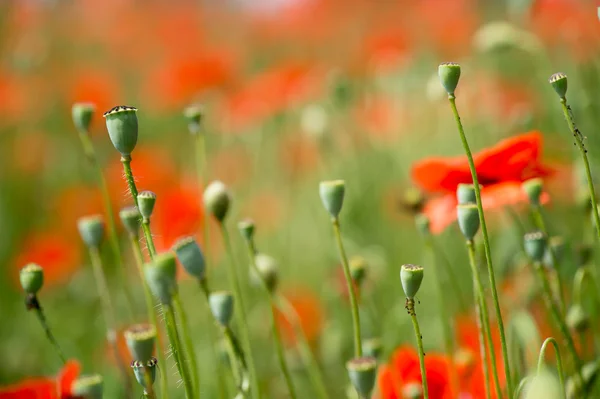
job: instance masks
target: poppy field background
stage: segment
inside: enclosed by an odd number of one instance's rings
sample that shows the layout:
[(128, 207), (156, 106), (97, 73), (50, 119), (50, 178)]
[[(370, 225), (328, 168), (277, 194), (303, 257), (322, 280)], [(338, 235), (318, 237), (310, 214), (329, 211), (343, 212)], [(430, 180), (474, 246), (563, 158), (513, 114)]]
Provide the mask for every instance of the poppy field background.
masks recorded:
[[(363, 336), (382, 340), (379, 374), (375, 398), (400, 398), (405, 384), (421, 377), (410, 355), (398, 356), (415, 345), (398, 273), (402, 264), (413, 263), (426, 267), (417, 307), (427, 356), (439, 361), (439, 398), (449, 395), (437, 296), (425, 244), (415, 228), (415, 215), (424, 212), (430, 217), (435, 240), (464, 295), (461, 301), (450, 288), (444, 295), (460, 348), (478, 357), (477, 331), (472, 319), (472, 287), (465, 243), (456, 226), (454, 193), (458, 184), (472, 182), (446, 95), (437, 77), (437, 65), (447, 60), (461, 63), (463, 73), (455, 96), (487, 198), (486, 212), (505, 320), (531, 315), (539, 330), (522, 346), (533, 348), (525, 363), (534, 368), (541, 340), (556, 333), (545, 317), (540, 299), (531, 298), (517, 220), (527, 229), (533, 228), (520, 182), (532, 177), (544, 178), (544, 205), (549, 231), (565, 239), (567, 252), (559, 274), (567, 287), (579, 265), (593, 264), (598, 252), (579, 158), (548, 77), (559, 70), (569, 75), (569, 101), (584, 136), (594, 177), (600, 176), (600, 109), (596, 98), (600, 84), (600, 27), (596, 1), (545, 0), (488, 2), (471, 0), (377, 1), (356, 0), (186, 1), (81, 0), (77, 1), (9, 1), (0, 3), (0, 337), (0, 386), (14, 386), (27, 378), (58, 375), (62, 367), (33, 314), (26, 311), (18, 271), (31, 261), (44, 267), (45, 283), (39, 296), (53, 331), (67, 356), (78, 361), (83, 371), (103, 374), (106, 398), (120, 397), (117, 370), (105, 340), (105, 330), (87, 253), (76, 227), (80, 217), (104, 212), (102, 199), (70, 115), (75, 102), (90, 102), (97, 106), (90, 133), (108, 183), (114, 211), (131, 204), (118, 153), (109, 140), (102, 113), (119, 104), (138, 107), (140, 137), (131, 158), (137, 186), (158, 195), (152, 225), (158, 252), (168, 250), (181, 236), (194, 235), (204, 244), (203, 225), (209, 224), (209, 275), (214, 288), (227, 289), (224, 248), (215, 222), (203, 212), (202, 191), (208, 182), (219, 179), (229, 186), (234, 200), (228, 217), (238, 264), (249, 263), (235, 224), (247, 216), (257, 223), (256, 244), (279, 262), (280, 292), (295, 305), (332, 397), (344, 397), (349, 386), (345, 364), (352, 354), (352, 332), (348, 295), (327, 213), (317, 192), (321, 180), (345, 179), (347, 191), (340, 219), (348, 256), (365, 258), (368, 272), (361, 292)], [(269, 398), (287, 398), (277, 367), (267, 320), (270, 306), (243, 273), (243, 286), (261, 385)], [(202, 380), (215, 398), (217, 386), (207, 324), (212, 322), (196, 284), (179, 269), (179, 288), (188, 313)], [(125, 286), (116, 270), (108, 244), (102, 252), (120, 329), (144, 320), (142, 285)], [(190, 104), (202, 104), (207, 153), (204, 180), (198, 181), (193, 140), (182, 112)], [(310, 397), (311, 387), (293, 350), (294, 335), (284, 318), (277, 318), (300, 397)], [(461, 390), (483, 399), (481, 378), (465, 368), (460, 374)], [(133, 257), (118, 222), (126, 265), (135, 282)], [(133, 318), (125, 311), (125, 288), (137, 299)], [(172, 397), (184, 397), (171, 378)]]

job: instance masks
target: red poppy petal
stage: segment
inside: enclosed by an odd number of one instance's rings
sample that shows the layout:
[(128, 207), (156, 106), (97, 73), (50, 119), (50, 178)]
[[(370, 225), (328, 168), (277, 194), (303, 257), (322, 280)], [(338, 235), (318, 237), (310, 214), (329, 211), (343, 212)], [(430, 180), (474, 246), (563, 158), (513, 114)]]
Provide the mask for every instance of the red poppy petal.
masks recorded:
[(462, 157), (456, 158), (428, 158), (414, 164), (411, 172), (413, 181), (424, 190), (430, 192), (440, 192), (455, 191), (458, 184), (463, 183), (471, 183), (472, 181), (466, 158)]
[(399, 393), (395, 389), (393, 376), (391, 368), (386, 365), (380, 367), (378, 379), (379, 393), (379, 399), (400, 399)]
[(455, 194), (453, 193), (429, 200), (426, 204), (423, 211), (426, 214), (430, 221), (430, 229), (433, 234), (439, 234), (456, 220), (456, 210), (457, 202)]
[(71, 391), (71, 387), (76, 378), (78, 377), (81, 371), (81, 366), (77, 361), (71, 360), (65, 364), (58, 377), (58, 381), (60, 392), (61, 398), (66, 398), (72, 395)]
[(54, 381), (46, 378), (37, 378), (35, 379), (28, 379), (14, 385), (8, 386), (0, 389), (0, 399), (58, 399), (56, 395), (56, 387)]

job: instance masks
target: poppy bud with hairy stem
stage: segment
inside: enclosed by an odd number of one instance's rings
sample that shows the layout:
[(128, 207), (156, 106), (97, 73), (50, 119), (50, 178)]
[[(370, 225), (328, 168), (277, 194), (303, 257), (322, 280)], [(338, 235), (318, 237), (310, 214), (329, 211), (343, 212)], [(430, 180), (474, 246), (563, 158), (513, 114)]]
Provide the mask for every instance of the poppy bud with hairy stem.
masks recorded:
[(590, 324), (590, 319), (587, 314), (583, 307), (579, 304), (573, 304), (568, 310), (566, 317), (566, 323), (569, 328), (579, 333), (583, 333), (589, 328)]
[(355, 358), (347, 362), (346, 366), (350, 380), (360, 397), (365, 398), (369, 398), (374, 387), (376, 378), (377, 362), (375, 358), (371, 357), (361, 357), (359, 358)]
[(550, 76), (549, 81), (555, 91), (561, 99), (565, 98), (568, 86), (567, 75), (561, 72), (557, 72)]
[(141, 219), (141, 215), (137, 207), (133, 206), (123, 208), (119, 213), (119, 216), (123, 225), (130, 236), (137, 237), (139, 233)]
[(23, 289), (26, 294), (36, 295), (43, 286), (44, 279), (44, 275), (43, 268), (37, 264), (33, 263), (29, 263), (21, 269), (20, 274), (20, 282)]
[(138, 137), (138, 127), (137, 108), (129, 106), (116, 106), (103, 114), (111, 141), (116, 149), (124, 156), (129, 156), (136, 146)]
[(79, 232), (82, 239), (86, 245), (90, 248), (99, 248), (102, 242), (104, 236), (104, 232), (105, 228), (103, 218), (101, 215), (93, 215), (84, 217), (78, 219), (77, 223)]
[(103, 395), (103, 377), (97, 374), (93, 374), (91, 375), (87, 375), (81, 376), (74, 381), (71, 387), (72, 394), (76, 397), (80, 397), (86, 399), (102, 399)]
[(540, 262), (543, 260), (544, 254), (546, 250), (547, 240), (543, 232), (539, 231), (535, 231), (524, 235), (524, 248), (527, 255), (535, 262)]
[(324, 181), (320, 183), (319, 190), (320, 196), (323, 204), (325, 208), (330, 214), (333, 218), (337, 218), (341, 210), (343, 203), (345, 192), (345, 180), (334, 180), (332, 181)]
[(147, 282), (152, 292), (162, 304), (170, 304), (173, 296), (177, 289), (176, 278), (176, 269), (177, 269), (175, 256), (171, 253), (167, 252), (156, 255), (155, 258), (144, 266), (144, 274)]
[(383, 346), (381, 340), (378, 338), (369, 338), (362, 341), (362, 348), (365, 356), (367, 356), (375, 358), (379, 358), (382, 352)]
[(149, 324), (137, 324), (128, 328), (124, 333), (126, 344), (133, 359), (143, 362), (146, 362), (152, 358), (154, 351), (157, 334), (155, 327)]
[(257, 282), (258, 278), (262, 279), (270, 293), (273, 292), (276, 288), (278, 281), (278, 271), (279, 267), (277, 261), (272, 257), (268, 255), (264, 254), (257, 254), (255, 257), (255, 265), (259, 275), (257, 276), (255, 271), (251, 268), (251, 273), (250, 275), (251, 279)]
[(457, 219), (459, 227), (461, 231), (465, 238), (469, 241), (473, 240), (478, 231), (480, 226), (480, 222), (478, 210), (477, 206), (474, 204), (466, 204), (462, 205), (457, 205), (456, 209), (457, 215)]
[(154, 192), (146, 190), (139, 193), (137, 197), (139, 211), (142, 217), (144, 222), (147, 222), (150, 218), (153, 212), (156, 201), (156, 195)]
[(254, 236), (255, 230), (255, 224), (253, 220), (251, 219), (245, 219), (239, 222), (238, 223), (238, 229), (245, 240), (250, 241), (252, 241)]
[(203, 194), (203, 199), (205, 207), (219, 222), (223, 222), (229, 210), (231, 202), (231, 195), (226, 185), (220, 181), (212, 181), (206, 188)]
[(92, 103), (75, 103), (72, 107), (72, 119), (75, 126), (78, 131), (84, 133), (88, 133), (90, 125), (97, 107)]
[(201, 129), (201, 124), (204, 113), (203, 106), (195, 104), (197, 105), (191, 105), (185, 108), (183, 114), (186, 119), (188, 123), (188, 128), (191, 134), (195, 134), (199, 133)]
[(424, 214), (420, 213), (422, 214), (417, 214), (415, 218), (415, 224), (417, 228), (421, 235), (425, 237), (430, 236), (431, 232), (430, 228), (431, 222), (428, 216)]
[(355, 256), (350, 259), (349, 263), (350, 273), (352, 280), (360, 287), (364, 281), (366, 277), (367, 273), (367, 266), (368, 268), (367, 262), (363, 257), (359, 256)]
[(447, 62), (445, 63), (441, 63), (438, 68), (438, 74), (442, 85), (448, 94), (453, 96), (459, 81), (461, 73), (461, 68), (459, 64), (452, 62)]
[(423, 267), (416, 265), (410, 264), (406, 264), (401, 266), (400, 277), (403, 289), (407, 298), (411, 299), (415, 297), (421, 285), (424, 275), (424, 271)]
[(529, 200), (530, 204), (536, 206), (540, 204), (540, 199), (543, 189), (543, 180), (540, 178), (534, 178), (524, 181), (521, 186), (524, 192), (526, 193)]
[[(473, 184), (460, 183), (457, 188), (456, 194), (457, 200), (459, 205), (472, 204), (476, 204), (476, 198), (475, 189)], [(481, 184), (480, 187), (481, 190)]]
[[(150, 384), (154, 384), (156, 377), (156, 369), (158, 362), (156, 358), (152, 357), (149, 360), (145, 361), (134, 360), (130, 363), (137, 381), (142, 387), (146, 392), (148, 389), (147, 374), (150, 378)], [(149, 371), (149, 373), (146, 372)]]
[(173, 246), (172, 249), (175, 253), (179, 261), (188, 274), (200, 280), (205, 279), (205, 259), (201, 249), (194, 237), (190, 236), (179, 239)]
[(210, 294), (209, 299), (209, 305), (214, 318), (218, 321), (221, 326), (226, 327), (230, 324), (233, 315), (234, 305), (234, 297), (230, 292), (226, 291), (217, 291)]

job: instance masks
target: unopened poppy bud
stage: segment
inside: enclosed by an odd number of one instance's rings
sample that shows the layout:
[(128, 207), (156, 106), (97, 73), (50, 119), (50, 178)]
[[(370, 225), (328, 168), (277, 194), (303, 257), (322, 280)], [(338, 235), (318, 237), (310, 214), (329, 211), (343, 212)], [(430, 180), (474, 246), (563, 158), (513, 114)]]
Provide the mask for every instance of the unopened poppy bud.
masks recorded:
[(418, 291), (421, 285), (424, 275), (424, 271), (423, 267), (416, 265), (410, 264), (406, 264), (401, 266), (400, 277), (403, 289), (407, 298), (414, 298)]
[(347, 362), (346, 366), (350, 380), (360, 397), (368, 398), (370, 396), (375, 384), (376, 377), (377, 363), (376, 359), (372, 357), (361, 357), (359, 358), (355, 358)]
[(410, 382), (406, 384), (405, 383), (402, 389), (402, 398), (411, 399), (418, 399), (422, 398), (423, 394), (422, 384), (419, 382)]
[(459, 64), (451, 62), (447, 62), (439, 65), (438, 70), (438, 74), (442, 85), (448, 94), (449, 95), (454, 95), (455, 90), (458, 84), (461, 73), (461, 68)]
[(148, 382), (152, 385), (154, 384), (156, 377), (156, 369), (158, 362), (156, 358), (152, 357), (147, 361), (143, 361), (135, 360), (130, 363), (137, 381), (141, 385), (146, 393), (148, 389)]
[(156, 201), (156, 194), (151, 191), (143, 191), (138, 194), (137, 199), (139, 211), (144, 221), (148, 221), (152, 215)]
[(90, 248), (98, 248), (102, 242), (104, 236), (104, 232), (105, 228), (103, 218), (101, 215), (93, 215), (80, 218), (77, 222), (79, 232), (82, 239), (86, 245)]
[(21, 269), (20, 274), (20, 282), (23, 289), (26, 294), (36, 295), (43, 286), (44, 279), (44, 275), (43, 268), (37, 264), (33, 263), (30, 263)]
[(185, 108), (183, 114), (188, 124), (188, 128), (191, 134), (195, 134), (199, 133), (201, 129), (201, 123), (203, 118), (204, 112), (204, 108), (200, 105), (192, 105)]
[(84, 399), (102, 399), (103, 395), (103, 377), (97, 374), (93, 374), (91, 375), (87, 375), (81, 376), (74, 381), (71, 387), (72, 394), (76, 397)]
[(205, 207), (219, 222), (223, 222), (229, 210), (231, 202), (231, 195), (225, 184), (220, 181), (214, 181), (208, 185), (203, 194), (203, 199)]
[(456, 195), (458, 204), (462, 205), (469, 204), (476, 204), (476, 196), (475, 189), (473, 184), (460, 183), (457, 188)]
[(566, 323), (569, 328), (579, 333), (585, 332), (589, 328), (590, 324), (590, 320), (586, 312), (583, 307), (579, 304), (573, 304), (569, 309), (566, 316)]
[(372, 357), (378, 359), (382, 352), (383, 346), (381, 340), (378, 338), (371, 338), (365, 339), (362, 343), (362, 347), (364, 355)]
[(123, 225), (127, 231), (130, 236), (138, 237), (139, 233), (141, 219), (141, 215), (137, 207), (131, 206), (123, 208), (119, 213), (119, 216)]
[(149, 361), (152, 357), (154, 353), (155, 344), (157, 333), (155, 327), (149, 324), (139, 324), (129, 327), (124, 333), (126, 344), (133, 359), (143, 362)]
[(543, 260), (544, 254), (546, 250), (547, 242), (545, 235), (539, 231), (528, 233), (524, 235), (524, 248), (527, 255), (535, 262), (540, 262)]
[(155, 258), (144, 266), (144, 274), (147, 282), (152, 292), (162, 304), (170, 304), (173, 296), (177, 289), (176, 280), (176, 263), (175, 256), (171, 253), (166, 252), (155, 256)]
[(187, 273), (200, 280), (204, 279), (205, 275), (205, 259), (201, 249), (195, 238), (190, 236), (178, 240), (174, 245), (172, 249), (175, 253), (179, 261)]
[(430, 228), (431, 222), (428, 216), (422, 213), (415, 216), (415, 223), (418, 231), (425, 237), (430, 235), (431, 234), (431, 230)]
[(536, 205), (536, 206), (540, 204), (540, 199), (543, 189), (543, 180), (540, 178), (532, 178), (522, 183), (522, 188), (528, 197), (529, 201), (532, 205)]
[(260, 277), (270, 292), (273, 292), (276, 288), (278, 281), (278, 271), (279, 267), (277, 261), (272, 257), (268, 255), (264, 254), (257, 254), (255, 257), (255, 264), (259, 275), (257, 276), (255, 272), (251, 273), (251, 278), (256, 281)]
[(478, 210), (477, 206), (474, 204), (466, 204), (456, 206), (458, 224), (461, 231), (465, 238), (469, 241), (473, 240), (478, 231), (480, 226), (480, 222)]
[(210, 294), (209, 299), (209, 305), (212, 313), (214, 317), (219, 323), (221, 325), (225, 327), (228, 326), (231, 321), (233, 315), (234, 305), (234, 299), (233, 295), (229, 292), (225, 291), (218, 291)]
[(93, 117), (96, 110), (96, 106), (91, 103), (75, 103), (72, 107), (72, 119), (74, 124), (76, 128), (79, 132), (85, 133), (89, 132), (89, 127), (91, 123)]
[(552, 86), (555, 91), (561, 99), (565, 98), (568, 86), (567, 75), (561, 72), (554, 73), (549, 79), (549, 82)]
[(561, 387), (556, 377), (551, 373), (546, 370), (541, 370), (533, 377), (526, 390), (525, 399), (558, 399), (563, 397), (564, 391), (561, 395)]
[(244, 238), (244, 239), (248, 241), (252, 241), (254, 236), (255, 230), (255, 224), (253, 220), (251, 219), (244, 219), (238, 223), (238, 228), (241, 234)]
[(110, 139), (116, 149), (124, 156), (129, 156), (136, 146), (138, 137), (138, 127), (137, 108), (129, 106), (117, 106), (104, 113), (106, 124)]
[(334, 180), (332, 181), (324, 181), (320, 183), (319, 191), (322, 202), (325, 208), (330, 214), (333, 218), (337, 218), (341, 210), (343, 203), (345, 192), (345, 180)]
[(368, 268), (367, 262), (363, 257), (359, 256), (355, 256), (350, 259), (349, 263), (350, 273), (352, 280), (360, 287), (365, 280), (367, 273), (367, 266)]

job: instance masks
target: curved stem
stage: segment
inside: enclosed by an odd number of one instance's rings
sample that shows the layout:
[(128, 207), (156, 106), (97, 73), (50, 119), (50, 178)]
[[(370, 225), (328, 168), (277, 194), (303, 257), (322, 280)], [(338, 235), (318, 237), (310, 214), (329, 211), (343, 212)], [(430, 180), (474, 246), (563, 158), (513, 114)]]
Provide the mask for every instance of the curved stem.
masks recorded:
[(189, 369), (187, 371), (191, 378), (194, 386), (194, 391), (195, 395), (194, 398), (200, 398), (200, 389), (199, 387), (200, 383), (198, 375), (198, 367), (193, 342), (191, 338), (188, 320), (178, 292), (173, 293), (173, 306), (175, 313), (179, 319), (181, 330), (181, 335), (183, 339), (184, 352), (181, 356), (182, 360), (185, 362), (183, 366), (187, 368), (188, 364), (187, 360), (189, 360)]
[(339, 218), (332, 218), (332, 223), (335, 237), (343, 268), (345, 278), (349, 295), (352, 314), (354, 335), (354, 350), (356, 358), (362, 357), (361, 328), (358, 304), (356, 293), (350, 272), (349, 263), (346, 255), (341, 236)]
[(167, 334), (171, 345), (173, 355), (180, 375), (183, 381), (185, 393), (187, 399), (194, 399), (194, 395), (193, 384), (189, 375), (187, 369), (184, 365), (181, 350), (181, 343), (175, 319), (175, 316), (173, 308), (171, 304), (162, 304), (163, 311), (165, 316)]
[(411, 318), (414, 330), (417, 343), (421, 375), (422, 379), (423, 397), (425, 399), (429, 399), (427, 376), (425, 362), (425, 355), (423, 346), (422, 337), (417, 317), (416, 316), (414, 298), (406, 298), (406, 308)]
[(58, 342), (54, 336), (48, 323), (43, 310), (36, 295), (34, 294), (27, 298), (27, 305), (28, 309), (34, 309), (48, 340), (55, 349), (63, 364), (66, 364), (67, 360)]
[(516, 399), (520, 399), (520, 395), (522, 391), (531, 378), (532, 377), (524, 377), (519, 383), (514, 393), (513, 398)]
[(547, 345), (550, 343), (554, 346), (555, 352), (556, 354), (557, 370), (559, 377), (560, 384), (561, 390), (561, 397), (566, 398), (565, 384), (564, 380), (563, 369), (562, 361), (558, 344), (556, 340), (552, 337), (548, 337), (543, 343), (539, 354), (537, 368), (537, 374), (540, 374), (544, 365), (544, 357)]
[(222, 329), (227, 343), (228, 353), (230, 360), (232, 372), (239, 393), (245, 398), (247, 397), (246, 376), (248, 373), (247, 364), (244, 353), (242, 348), (230, 327), (224, 326)]
[[(483, 333), (487, 339), (487, 344), (490, 356), (494, 381), (496, 389), (496, 394), (498, 398), (502, 398), (502, 387), (499, 380), (499, 375), (497, 369), (497, 365), (495, 349), (491, 331), (490, 321), (487, 307), (487, 303), (483, 286), (479, 272), (477, 268), (475, 257), (475, 248), (473, 240), (468, 240), (467, 245), (469, 261), (471, 268), (473, 278), (475, 301), (475, 305), (478, 309), (480, 324), (480, 339), (484, 338)], [(484, 367), (486, 367), (487, 359), (482, 358), (482, 362), (485, 362)], [(485, 350), (485, 344), (482, 345), (482, 350)]]
[(456, 104), (454, 95), (449, 95), (449, 100), (459, 133), (463, 147), (467, 157), (473, 182), (480, 222), (484, 245), (489, 280), (500, 337), (505, 375), (508, 391), (509, 397), (513, 391), (507, 345), (504, 326), (496, 284), (488, 235), (482, 203), (481, 196), (480, 187), (473, 158), (460, 118)]

